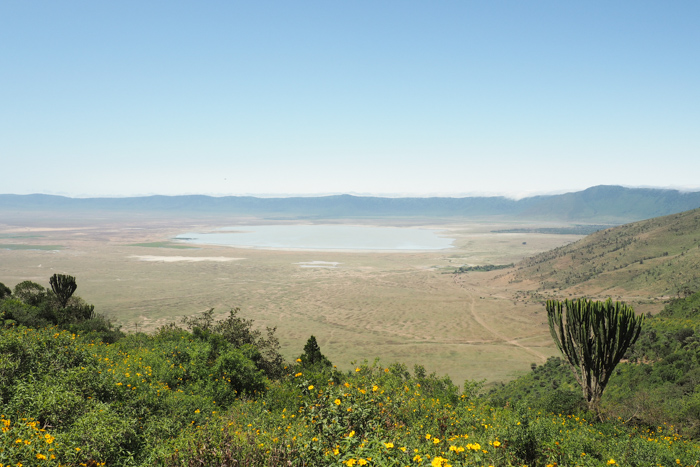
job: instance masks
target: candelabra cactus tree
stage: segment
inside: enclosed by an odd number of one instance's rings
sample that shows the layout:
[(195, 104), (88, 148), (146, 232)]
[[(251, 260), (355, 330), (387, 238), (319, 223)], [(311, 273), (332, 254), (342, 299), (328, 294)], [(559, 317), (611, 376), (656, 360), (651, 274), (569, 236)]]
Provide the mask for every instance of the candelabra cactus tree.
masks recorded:
[(77, 288), (76, 280), (73, 276), (58, 274), (54, 274), (49, 280), (51, 287), (59, 302), (62, 308), (66, 307), (69, 300)]
[(604, 302), (582, 299), (562, 301), (548, 299), (546, 306), (551, 334), (559, 350), (565, 355), (577, 381), (581, 386), (589, 408), (600, 416), (599, 405), (602, 394), (616, 365), (620, 362), (626, 351), (639, 338), (644, 316), (636, 316), (631, 306), (609, 299)]

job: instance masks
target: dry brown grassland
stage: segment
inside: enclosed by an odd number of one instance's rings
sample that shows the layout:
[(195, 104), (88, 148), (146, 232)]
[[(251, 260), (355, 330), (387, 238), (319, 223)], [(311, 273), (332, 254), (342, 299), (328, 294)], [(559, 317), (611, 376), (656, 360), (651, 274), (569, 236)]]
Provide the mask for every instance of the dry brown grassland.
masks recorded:
[[(395, 362), (424, 365), (428, 371), (448, 375), (459, 385), (466, 379), (486, 379), (491, 383), (511, 379), (556, 353), (551, 341), (542, 304), (527, 298), (534, 285), (523, 283), (513, 284), (504, 279), (504, 271), (478, 272), (456, 275), (445, 272), (460, 265), (505, 264), (577, 240), (580, 236), (527, 233), (494, 233), (490, 231), (518, 227), (515, 223), (476, 221), (365, 221), (372, 225), (416, 225), (445, 228), (455, 240), (453, 249), (427, 252), (287, 251), (209, 246), (193, 249), (161, 248), (129, 245), (137, 243), (166, 242), (181, 232), (205, 231), (224, 226), (262, 223), (254, 219), (128, 217), (116, 218), (67, 218), (34, 215), (0, 219), (2, 243), (64, 246), (58, 251), (0, 249), (0, 281), (11, 287), (23, 280), (32, 280), (47, 286), (52, 273), (74, 274), (78, 282), (77, 294), (128, 331), (151, 331), (164, 324), (213, 307), (222, 314), (235, 307), (259, 325), (275, 326), (286, 358), (299, 356), (307, 337), (315, 334), (323, 352), (341, 369), (351, 368), (351, 362), (379, 358), (384, 365)], [(339, 263), (334, 268), (309, 268), (301, 265), (316, 261)]]

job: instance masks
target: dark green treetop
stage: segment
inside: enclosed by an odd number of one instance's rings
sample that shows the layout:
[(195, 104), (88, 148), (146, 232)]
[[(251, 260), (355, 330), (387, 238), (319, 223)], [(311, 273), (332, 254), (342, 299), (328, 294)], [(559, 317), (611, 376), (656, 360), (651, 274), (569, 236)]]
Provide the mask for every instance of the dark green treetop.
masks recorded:
[(12, 290), (11, 289), (0, 282), (0, 300), (10, 296), (12, 294)]
[(47, 292), (44, 286), (34, 282), (27, 280), (17, 284), (14, 289), (14, 296), (19, 300), (31, 306), (36, 306), (44, 302), (47, 296)]
[(316, 336), (311, 335), (307, 341), (304, 347), (304, 352), (299, 358), (302, 362), (302, 364), (306, 364), (311, 365), (320, 364), (321, 366), (328, 367), (332, 366), (331, 362), (322, 354), (319, 346), (315, 337)]

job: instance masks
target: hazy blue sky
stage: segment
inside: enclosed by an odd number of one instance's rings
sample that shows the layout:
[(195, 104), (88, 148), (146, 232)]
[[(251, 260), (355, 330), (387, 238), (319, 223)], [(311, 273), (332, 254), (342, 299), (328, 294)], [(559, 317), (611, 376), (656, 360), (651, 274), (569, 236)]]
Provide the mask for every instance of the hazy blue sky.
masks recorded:
[(0, 5), (0, 193), (49, 193), (75, 196), (165, 194), (277, 194), (358, 193), (389, 194), (521, 194), (576, 190), (599, 184), (700, 188), (700, 3), (696, 1), (330, 1), (35, 1), (1, 0)]

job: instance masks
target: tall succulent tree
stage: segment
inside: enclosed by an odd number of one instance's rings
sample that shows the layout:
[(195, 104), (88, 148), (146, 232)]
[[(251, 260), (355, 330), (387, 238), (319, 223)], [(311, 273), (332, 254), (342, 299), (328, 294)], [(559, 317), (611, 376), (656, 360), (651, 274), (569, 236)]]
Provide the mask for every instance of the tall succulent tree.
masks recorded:
[(548, 300), (546, 304), (550, 331), (557, 347), (565, 355), (577, 381), (581, 386), (589, 408), (600, 416), (599, 405), (603, 392), (615, 367), (619, 363), (626, 351), (639, 338), (644, 316), (636, 316), (631, 306), (609, 299), (604, 302), (581, 299), (564, 301)]
[(73, 276), (58, 274), (54, 274), (49, 280), (51, 287), (59, 302), (62, 308), (65, 308), (70, 298), (77, 288), (76, 280)]

